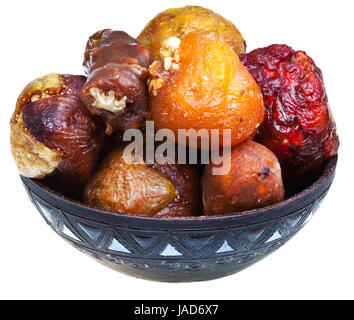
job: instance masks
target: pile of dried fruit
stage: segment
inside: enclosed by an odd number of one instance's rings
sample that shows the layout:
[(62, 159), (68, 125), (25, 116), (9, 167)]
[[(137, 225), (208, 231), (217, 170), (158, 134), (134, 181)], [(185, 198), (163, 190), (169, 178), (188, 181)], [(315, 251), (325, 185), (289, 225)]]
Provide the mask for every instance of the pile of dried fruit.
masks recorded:
[[(21, 174), (27, 177), (44, 180), (54, 189), (80, 195), (87, 204), (115, 212), (161, 217), (168, 216), (216, 215), (243, 211), (276, 203), (285, 199), (283, 177), (297, 176), (297, 184), (308, 174), (320, 170), (325, 161), (337, 153), (339, 142), (334, 121), (330, 112), (321, 72), (312, 59), (304, 51), (296, 51), (285, 45), (273, 45), (246, 53), (245, 41), (237, 28), (229, 21), (210, 10), (193, 6), (163, 11), (149, 22), (136, 40), (124, 31), (102, 30), (89, 37), (84, 56), (84, 65), (87, 76), (49, 74), (28, 84), (19, 97), (10, 123), (12, 152)], [(128, 129), (140, 129), (143, 136), (146, 120), (152, 120), (156, 130), (168, 129), (177, 136), (181, 129), (199, 131), (199, 139), (196, 147), (200, 151), (206, 147), (199, 141), (204, 140), (213, 153), (215, 144), (221, 149), (228, 143), (232, 149), (225, 152), (230, 162), (227, 170), (216, 175), (213, 170), (220, 167), (220, 163), (180, 164), (178, 155), (165, 164), (147, 161), (145, 156), (129, 158), (124, 152), (125, 145), (120, 136)], [(214, 134), (216, 130), (230, 133), (226, 138)], [(190, 139), (175, 143), (190, 145)]]

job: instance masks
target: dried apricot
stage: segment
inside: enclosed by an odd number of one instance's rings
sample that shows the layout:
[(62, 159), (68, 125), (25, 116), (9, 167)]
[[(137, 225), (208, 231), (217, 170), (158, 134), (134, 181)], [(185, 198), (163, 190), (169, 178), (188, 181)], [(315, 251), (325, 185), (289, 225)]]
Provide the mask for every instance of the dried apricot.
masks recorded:
[(179, 41), (175, 39), (168, 39), (169, 49), (165, 56), (164, 61), (158, 60), (153, 63), (150, 68), (150, 81), (149, 85), (151, 117), (157, 129), (167, 128), (172, 130), (177, 137), (179, 129), (188, 129), (203, 130), (201, 136), (212, 137), (212, 130), (219, 130), (217, 138), (222, 143), (221, 137), (224, 129), (230, 129), (229, 135), (224, 138), (233, 146), (253, 136), (262, 122), (264, 115), (264, 110), (262, 98), (258, 85), (240, 61), (238, 57), (228, 45), (217, 39), (211, 39), (197, 33), (190, 33)]
[(213, 164), (206, 165), (202, 180), (204, 211), (204, 215), (216, 215), (236, 212), (240, 212), (251, 209), (262, 207), (282, 201), (284, 198), (284, 190), (280, 165), (276, 157), (272, 152), (262, 145), (250, 140), (237, 146), (231, 150), (231, 170), (222, 175), (213, 175), (213, 170), (216, 166)]
[(187, 6), (180, 8), (172, 8), (159, 13), (154, 19), (149, 22), (139, 36), (138, 41), (142, 44), (150, 48), (157, 59), (160, 55), (160, 50), (162, 49), (164, 41), (172, 37), (182, 38), (189, 33), (197, 32), (206, 35), (210, 38), (216, 38), (221, 40), (230, 45), (237, 55), (245, 52), (246, 44), (240, 32), (232, 23), (213, 11), (199, 6)]

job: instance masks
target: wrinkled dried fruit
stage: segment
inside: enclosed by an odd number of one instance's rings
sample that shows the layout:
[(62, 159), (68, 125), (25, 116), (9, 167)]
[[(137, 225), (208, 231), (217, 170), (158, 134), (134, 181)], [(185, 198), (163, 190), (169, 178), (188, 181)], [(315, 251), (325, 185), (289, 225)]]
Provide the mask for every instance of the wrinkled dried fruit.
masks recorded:
[(169, 164), (163, 165), (157, 164), (147, 165), (143, 159), (136, 159), (128, 155), (124, 155), (124, 148), (121, 147), (114, 150), (104, 159), (96, 172), (85, 186), (84, 201), (90, 205), (112, 211), (129, 214), (134, 214), (159, 217), (166, 216), (189, 216), (194, 214), (199, 203), (198, 191), (199, 189), (199, 180), (196, 172), (190, 166)]
[(235, 25), (218, 14), (208, 9), (197, 6), (185, 6), (187, 7), (169, 9), (162, 12), (149, 22), (139, 36), (138, 41), (152, 50), (155, 58), (160, 58), (160, 50), (166, 50), (164, 44), (167, 39), (174, 37), (181, 39), (188, 34), (195, 32), (203, 34), (211, 38), (216, 38), (221, 40), (228, 44), (237, 54), (241, 54), (245, 52), (246, 44), (241, 34)]
[(138, 128), (143, 124), (148, 114), (148, 96), (146, 84), (148, 76), (148, 68), (152, 61), (152, 55), (149, 49), (140, 44), (125, 32), (106, 29), (96, 33), (89, 38), (85, 51), (84, 62), (85, 69), (88, 75), (88, 79), (81, 92), (81, 99), (87, 107), (92, 113), (101, 117), (107, 125), (106, 133), (110, 134), (115, 130), (123, 130), (131, 128)]
[(172, 216), (179, 217), (196, 215), (199, 208), (200, 200), (200, 185), (198, 173), (196, 168), (188, 165), (170, 164), (154, 164), (149, 166), (165, 175), (172, 183), (176, 190), (176, 198), (169, 205), (156, 214), (156, 216)]
[(262, 92), (266, 112), (265, 119), (255, 139), (265, 145), (275, 153), (281, 162), (284, 169), (290, 166), (288, 172), (300, 169), (303, 173), (318, 166), (324, 158), (329, 158), (337, 153), (339, 142), (334, 121), (331, 115), (320, 69), (315, 64), (313, 60), (302, 51), (296, 51), (285, 45), (272, 45), (265, 48), (257, 49), (241, 57), (241, 61), (256, 80)]
[(206, 165), (202, 180), (204, 211), (204, 215), (217, 215), (243, 211), (266, 206), (282, 201), (284, 198), (284, 189), (282, 179), (281, 169), (278, 160), (272, 152), (262, 145), (249, 140), (237, 146), (231, 150), (231, 170), (223, 175), (213, 175), (212, 171), (216, 166), (212, 164)]
[(178, 45), (172, 40), (173, 45), (170, 54), (171, 59), (163, 61), (157, 60), (150, 66), (150, 81), (149, 86), (151, 115), (157, 129), (167, 128), (172, 130), (178, 136), (178, 129), (193, 129), (198, 130), (203, 129), (202, 137), (212, 137), (212, 129), (220, 130), (216, 138), (223, 143), (220, 137), (223, 133), (223, 129), (231, 129), (231, 135), (228, 140), (233, 146), (253, 136), (263, 120), (264, 110), (261, 94), (257, 84), (236, 55), (226, 43), (216, 39), (210, 39), (197, 33), (190, 33), (182, 39)]
[(54, 73), (35, 80), (28, 84), (19, 97), (10, 123), (12, 152), (21, 174), (31, 178), (42, 178), (50, 176), (51, 180), (57, 182), (61, 185), (81, 185), (85, 183), (96, 165), (104, 140), (104, 129), (101, 122), (90, 114), (80, 101), (79, 94), (82, 86), (85, 82), (86, 78), (82, 76), (60, 75)]

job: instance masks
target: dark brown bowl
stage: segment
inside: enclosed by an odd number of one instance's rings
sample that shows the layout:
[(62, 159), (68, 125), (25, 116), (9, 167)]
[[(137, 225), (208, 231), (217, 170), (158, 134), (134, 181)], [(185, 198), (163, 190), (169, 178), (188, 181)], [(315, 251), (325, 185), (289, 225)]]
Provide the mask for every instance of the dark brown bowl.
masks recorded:
[(312, 216), (327, 193), (334, 178), (337, 160), (337, 156), (329, 160), (318, 179), (303, 191), (278, 204), (245, 212), (213, 217), (157, 218), (127, 215), (101, 210), (67, 198), (53, 191), (39, 181), (21, 177), (31, 200), (53, 230), (78, 249), (117, 271), (133, 276), (158, 281), (183, 282), (209, 280), (233, 274), (255, 263), (279, 248), (300, 230)]

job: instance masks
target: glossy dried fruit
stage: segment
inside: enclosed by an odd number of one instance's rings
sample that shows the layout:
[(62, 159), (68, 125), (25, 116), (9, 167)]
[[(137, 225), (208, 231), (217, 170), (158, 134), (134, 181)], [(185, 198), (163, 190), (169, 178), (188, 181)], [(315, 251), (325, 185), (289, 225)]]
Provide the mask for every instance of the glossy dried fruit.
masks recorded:
[(138, 128), (143, 124), (148, 114), (148, 96), (146, 84), (148, 76), (148, 68), (152, 61), (152, 55), (149, 49), (140, 44), (125, 32), (106, 29), (98, 32), (91, 36), (88, 41), (85, 52), (84, 63), (85, 69), (88, 74), (88, 79), (81, 92), (81, 99), (92, 113), (101, 117), (105, 122), (107, 126), (106, 132), (110, 134), (114, 130), (123, 130), (131, 128)]
[(296, 51), (285, 45), (272, 45), (265, 48), (257, 49), (240, 57), (241, 61), (256, 80), (262, 92), (266, 113), (265, 119), (255, 139), (265, 145), (275, 153), (281, 162), (284, 168), (288, 168), (285, 173), (296, 172), (300, 169), (303, 173), (318, 166), (324, 158), (329, 158), (337, 153), (339, 142), (334, 121), (331, 115), (320, 69), (315, 64), (313, 60), (302, 51)]
[(167, 128), (172, 130), (177, 137), (179, 129), (192, 129), (205, 131), (200, 136), (212, 137), (212, 129), (220, 130), (216, 138), (223, 144), (221, 137), (224, 129), (231, 129), (231, 134), (227, 139), (233, 146), (253, 136), (263, 120), (264, 112), (262, 97), (257, 84), (236, 55), (226, 43), (216, 39), (210, 39), (197, 33), (190, 33), (179, 42), (172, 38), (170, 48), (170, 56), (165, 57), (165, 61), (157, 60), (150, 66), (150, 81), (149, 86), (151, 115), (157, 129)]
[(243, 211), (266, 206), (282, 201), (284, 198), (284, 190), (280, 165), (276, 157), (272, 152), (262, 145), (249, 140), (237, 146), (231, 150), (231, 170), (222, 175), (213, 175), (213, 168), (218, 167), (212, 164), (206, 165), (202, 180), (204, 211), (204, 215), (217, 215)]
[(90, 205), (113, 211), (122, 213), (161, 217), (166, 216), (189, 216), (195, 214), (199, 201), (199, 182), (197, 173), (191, 167), (184, 165), (177, 165), (169, 164), (163, 165), (155, 163), (151, 165), (146, 164), (143, 159), (136, 160), (129, 155), (124, 155), (124, 147), (113, 150), (105, 159), (85, 187), (84, 198), (85, 202)]
[(61, 185), (80, 185), (84, 184), (96, 165), (104, 140), (104, 132), (102, 123), (91, 115), (79, 100), (79, 93), (86, 80), (84, 76), (60, 75), (53, 73), (33, 81), (25, 88), (18, 99), (15, 111), (10, 122), (11, 136), (11, 146), (12, 152), (21, 174), (31, 178), (42, 178), (47, 177)]
[(169, 203), (166, 207), (156, 214), (155, 216), (176, 216), (174, 217), (192, 216), (198, 214), (197, 210), (199, 209), (200, 201), (200, 183), (197, 168), (189, 165), (169, 164), (158, 164), (149, 165), (149, 166), (166, 176), (173, 184), (176, 190), (176, 196), (173, 201)]
[(149, 22), (139, 36), (138, 41), (148, 47), (153, 51), (155, 58), (160, 58), (160, 50), (165, 50), (164, 46), (164, 42), (171, 37), (176, 37), (180, 39), (190, 33), (197, 32), (205, 35), (211, 38), (216, 38), (221, 40), (228, 44), (234, 50), (236, 54), (241, 54), (245, 52), (246, 44), (241, 34), (234, 24), (224, 18), (211, 10), (197, 6), (188, 6), (180, 8), (172, 8), (164, 11), (157, 15), (154, 19)]

